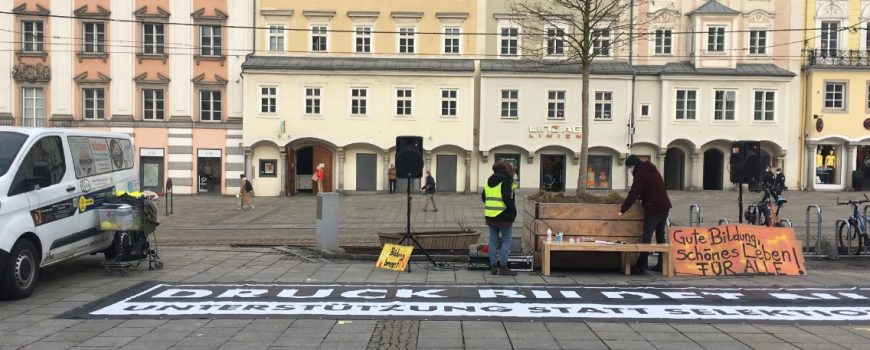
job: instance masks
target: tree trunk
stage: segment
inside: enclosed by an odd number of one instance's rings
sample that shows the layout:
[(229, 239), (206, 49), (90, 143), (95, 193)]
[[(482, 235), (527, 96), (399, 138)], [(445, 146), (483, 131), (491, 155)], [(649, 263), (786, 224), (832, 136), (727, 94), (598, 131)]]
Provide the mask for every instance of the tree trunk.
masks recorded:
[(588, 157), (589, 137), (590, 133), (589, 126), (589, 82), (591, 71), (591, 64), (582, 64), (582, 71), (581, 104), (581, 128), (582, 132), (581, 139), (581, 146), (579, 160), (579, 173), (576, 192), (578, 196), (586, 192)]

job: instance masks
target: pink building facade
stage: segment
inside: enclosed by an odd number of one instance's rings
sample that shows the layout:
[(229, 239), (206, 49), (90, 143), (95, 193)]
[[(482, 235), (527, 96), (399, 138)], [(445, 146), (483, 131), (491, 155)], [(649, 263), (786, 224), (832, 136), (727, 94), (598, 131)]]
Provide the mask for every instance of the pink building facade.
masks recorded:
[(244, 167), (244, 150), (240, 145), (242, 138), (242, 102), (239, 76), (241, 63), (250, 50), (250, 29), (239, 28), (250, 25), (250, 1), (207, 0), (86, 0), (55, 1), (43, 0), (0, 1), (0, 11), (13, 13), (0, 15), (0, 114), (0, 125), (47, 127), (76, 127), (126, 133), (134, 137), (142, 189), (163, 192), (168, 179), (172, 179), (174, 193), (191, 194), (230, 194), (237, 190), (239, 177)]

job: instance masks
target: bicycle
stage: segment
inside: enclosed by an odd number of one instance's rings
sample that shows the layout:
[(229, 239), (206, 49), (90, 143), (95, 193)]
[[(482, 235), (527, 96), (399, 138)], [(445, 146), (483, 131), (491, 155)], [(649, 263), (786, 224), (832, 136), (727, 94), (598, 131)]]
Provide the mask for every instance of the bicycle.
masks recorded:
[[(870, 225), (870, 219), (859, 211), (859, 205), (870, 202), (870, 198), (864, 193), (864, 200), (840, 202), (837, 197), (837, 205), (849, 205), (852, 210), (852, 214), (845, 220), (837, 222), (837, 239), (839, 244), (838, 251), (839, 254), (847, 254), (852, 240), (857, 240), (857, 246), (855, 251), (855, 255), (859, 255), (870, 246), (870, 235), (868, 235), (868, 225)], [(845, 243), (843, 240), (844, 236), (847, 240)], [(863, 253), (870, 253), (870, 251), (866, 251)]]
[(781, 195), (781, 191), (786, 188), (782, 187), (775, 187), (765, 184), (763, 189), (764, 193), (763, 197), (759, 202), (749, 205), (746, 212), (744, 213), (744, 217), (749, 224), (770, 227), (785, 227), (779, 215), (782, 207), (787, 201), (785, 197)]

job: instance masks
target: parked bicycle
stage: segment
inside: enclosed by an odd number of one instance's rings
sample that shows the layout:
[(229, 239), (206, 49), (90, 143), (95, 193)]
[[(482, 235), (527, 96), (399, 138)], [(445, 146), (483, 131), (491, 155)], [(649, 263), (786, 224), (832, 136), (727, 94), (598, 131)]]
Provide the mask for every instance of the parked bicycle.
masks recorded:
[(759, 202), (749, 205), (744, 215), (745, 220), (750, 224), (755, 225), (773, 227), (785, 227), (780, 217), (780, 211), (783, 205), (787, 203), (787, 199), (781, 194), (785, 187), (775, 187), (764, 183), (763, 188), (764, 195)]
[(853, 213), (848, 218), (838, 223), (837, 231), (838, 249), (839, 254), (849, 254), (848, 250), (851, 245), (851, 241), (856, 240), (854, 254), (859, 255), (862, 253), (869, 253), (868, 248), (870, 245), (870, 236), (868, 236), (868, 226), (870, 226), (870, 219), (859, 211), (859, 205), (866, 203), (870, 203), (870, 198), (864, 193), (864, 200), (849, 200), (841, 203), (837, 197), (837, 205), (849, 205)]

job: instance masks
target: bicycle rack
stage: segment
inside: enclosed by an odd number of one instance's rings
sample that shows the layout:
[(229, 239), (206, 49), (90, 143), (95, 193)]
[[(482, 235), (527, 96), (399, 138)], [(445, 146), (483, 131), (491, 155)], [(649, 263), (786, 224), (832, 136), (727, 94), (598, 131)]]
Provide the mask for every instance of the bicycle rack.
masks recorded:
[(780, 222), (782, 225), (782, 227), (787, 227), (791, 228), (793, 227), (793, 223), (788, 219), (781, 219)]
[[(822, 217), (821, 208), (817, 205), (811, 205), (807, 207), (806, 214), (806, 232), (804, 244), (804, 256), (816, 255), (818, 259), (822, 259), (821, 245), (822, 223)], [(816, 238), (816, 249), (814, 254), (810, 253), (809, 249), (811, 226), (811, 218), (815, 212), (815, 223), (817, 227)]]
[(851, 239), (849, 239), (851, 235), (851, 226), (845, 220), (839, 219), (835, 223), (835, 228), (834, 226), (835, 234), (835, 243), (837, 251), (835, 256), (839, 259), (840, 255), (839, 250), (839, 245), (841, 240), (840, 233), (838, 229), (841, 223), (847, 227), (848, 227), (848, 232), (846, 232), (846, 237), (848, 242), (847, 253), (847, 257), (852, 258), (851, 249)]
[(721, 219), (718, 222), (719, 225), (727, 225), (729, 224), (729, 220), (725, 218)]
[(703, 221), (702, 213), (699, 204), (691, 204), (689, 210), (689, 226), (698, 227)]

